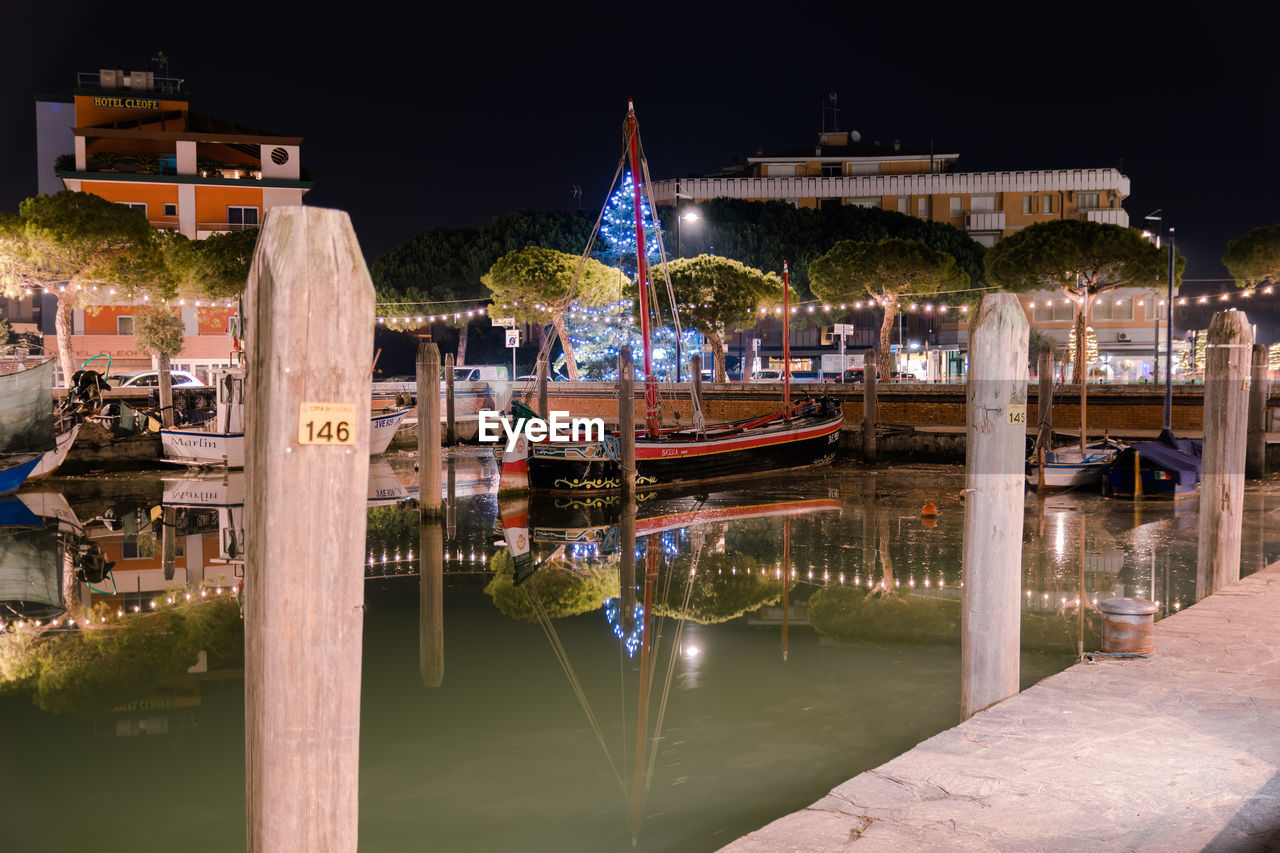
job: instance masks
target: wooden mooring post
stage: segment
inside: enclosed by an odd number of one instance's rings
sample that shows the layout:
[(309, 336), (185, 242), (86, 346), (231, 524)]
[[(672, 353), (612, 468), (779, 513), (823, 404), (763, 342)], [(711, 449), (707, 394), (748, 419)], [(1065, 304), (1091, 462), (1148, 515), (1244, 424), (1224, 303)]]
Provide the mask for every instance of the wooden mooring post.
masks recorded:
[(549, 417), (548, 404), (548, 390), (547, 386), (549, 370), (548, 357), (546, 353), (540, 353), (536, 361), (537, 391), (537, 411), (539, 416), (545, 420)]
[(1268, 360), (1267, 346), (1255, 343), (1251, 351), (1246, 458), (1245, 471), (1247, 479), (1261, 479), (1266, 475), (1266, 428), (1265, 424)]
[(454, 384), (455, 374), (455, 357), (452, 353), (445, 356), (444, 372), (446, 420), (445, 445), (452, 447), (457, 443)]
[(174, 425), (174, 418), (172, 388), (171, 363), (169, 353), (160, 353), (157, 358), (158, 378), (158, 400), (160, 407), (160, 419), (163, 427), (171, 429)]
[(970, 324), (970, 367), (967, 385), (967, 427), (965, 517), (962, 551), (963, 589), (961, 623), (962, 683), (961, 711), (963, 719), (1019, 692), (1022, 542), (1024, 512), (1028, 321), (1015, 295), (1002, 293), (984, 296)]
[(635, 443), (634, 365), (630, 346), (623, 346), (618, 354), (619, 400), (619, 422), (621, 487), (624, 497), (624, 505), (632, 502), (634, 497), (636, 472)]
[(1204, 435), (1199, 513), (1198, 568), (1197, 577), (1199, 591), (1206, 595), (1240, 579), (1242, 519), (1245, 472), (1245, 452), (1249, 398), (1247, 387), (1253, 342), (1252, 331), (1246, 315), (1241, 311), (1227, 310), (1214, 315), (1207, 334), (1204, 403)]
[(431, 688), (439, 687), (443, 684), (444, 668), (443, 585), (443, 531), (439, 519), (420, 518), (419, 560), (420, 580), (419, 651), (420, 676), (423, 687)]
[(416, 366), (418, 399), (418, 457), (419, 479), (419, 507), (422, 517), (435, 517), (440, 515), (442, 498), (440, 394), (440, 354), (435, 342), (425, 341), (419, 343)]
[(366, 523), (365, 485), (368, 481), (374, 288), (347, 213), (312, 207), (281, 206), (267, 211), (258, 239), (247, 288), (246, 488), (245, 665), (247, 848), (251, 853), (304, 850), (351, 851), (357, 850), (361, 667)]
[(863, 367), (863, 391), (864, 403), (862, 433), (862, 444), (863, 460), (868, 463), (874, 463), (876, 458), (876, 386), (878, 365), (876, 350), (869, 349), (864, 352)]

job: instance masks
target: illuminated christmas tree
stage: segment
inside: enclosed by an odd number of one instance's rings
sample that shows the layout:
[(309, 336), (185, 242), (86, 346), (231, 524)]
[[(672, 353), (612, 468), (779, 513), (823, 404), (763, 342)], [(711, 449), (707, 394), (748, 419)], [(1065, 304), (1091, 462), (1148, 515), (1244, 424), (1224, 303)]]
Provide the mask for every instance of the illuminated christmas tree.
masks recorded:
[[(597, 309), (585, 309), (575, 304), (566, 316), (576, 359), (585, 378), (616, 382), (618, 352), (624, 344), (631, 346), (637, 368), (637, 379), (643, 379), (642, 341), (638, 322), (634, 318), (634, 300), (624, 299), (612, 305)], [(634, 201), (630, 172), (625, 172), (621, 182), (610, 198), (602, 217), (595, 257), (605, 263), (617, 267), (633, 284), (637, 273)], [(660, 381), (675, 381), (676, 337), (673, 326), (654, 324), (651, 330), (653, 372)], [(645, 236), (645, 254), (652, 281), (661, 274), (654, 268), (659, 262), (659, 228), (646, 199), (642, 193), (641, 210)], [(680, 357), (686, 364), (690, 355), (701, 351), (702, 339), (696, 332), (685, 330), (681, 340)], [(682, 372), (682, 378), (687, 380), (687, 369)], [(664, 286), (657, 288), (661, 294), (666, 291)], [(563, 357), (555, 363), (563, 364)]]

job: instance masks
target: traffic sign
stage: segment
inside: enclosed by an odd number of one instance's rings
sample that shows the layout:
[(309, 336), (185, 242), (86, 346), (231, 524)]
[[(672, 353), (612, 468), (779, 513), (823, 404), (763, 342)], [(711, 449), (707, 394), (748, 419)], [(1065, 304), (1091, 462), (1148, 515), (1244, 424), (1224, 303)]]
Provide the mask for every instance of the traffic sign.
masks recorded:
[(495, 326), (509, 328), (514, 328), (515, 324), (515, 319), (512, 317), (490, 317), (491, 323)]
[(506, 348), (516, 348), (520, 346), (520, 330), (516, 329), (509, 329), (505, 332)]
[(833, 335), (841, 335), (854, 334), (855, 330), (853, 324), (834, 324), (833, 329)]

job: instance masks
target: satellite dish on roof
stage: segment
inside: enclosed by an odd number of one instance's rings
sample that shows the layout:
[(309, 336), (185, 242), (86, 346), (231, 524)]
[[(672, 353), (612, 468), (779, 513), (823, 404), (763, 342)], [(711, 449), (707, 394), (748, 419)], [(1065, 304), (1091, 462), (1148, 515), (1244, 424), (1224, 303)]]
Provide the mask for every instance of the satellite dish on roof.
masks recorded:
[(850, 132), (850, 138), (852, 142), (857, 143), (861, 141), (861, 136), (859, 132), (855, 130)]

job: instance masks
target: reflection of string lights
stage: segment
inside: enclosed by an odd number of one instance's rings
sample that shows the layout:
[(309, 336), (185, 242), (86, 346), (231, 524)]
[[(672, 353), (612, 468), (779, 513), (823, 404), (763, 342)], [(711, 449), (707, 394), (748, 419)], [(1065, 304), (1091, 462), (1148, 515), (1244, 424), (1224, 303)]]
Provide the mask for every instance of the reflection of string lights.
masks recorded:
[(633, 618), (633, 628), (629, 635), (624, 637), (622, 622), (621, 597), (616, 597), (606, 600), (603, 608), (605, 617), (610, 626), (615, 637), (622, 641), (629, 657), (633, 657), (640, 646), (644, 623), (644, 609), (642, 604), (638, 603), (634, 605)]

